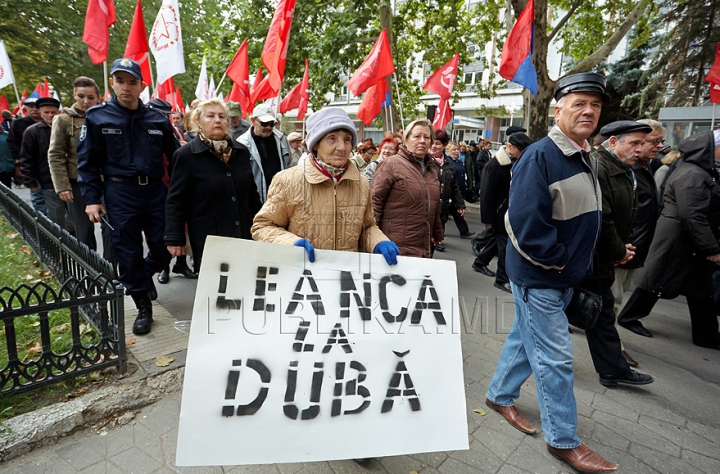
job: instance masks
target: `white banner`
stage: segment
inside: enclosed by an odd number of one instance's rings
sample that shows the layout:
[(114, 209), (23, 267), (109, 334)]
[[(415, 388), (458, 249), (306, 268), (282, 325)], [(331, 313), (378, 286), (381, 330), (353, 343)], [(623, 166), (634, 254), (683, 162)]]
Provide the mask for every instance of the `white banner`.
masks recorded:
[(12, 69), (5, 45), (4, 41), (0, 40), (0, 89), (14, 83), (15, 81)]
[(204, 55), (203, 57), (202, 64), (197, 86), (195, 92), (196, 98), (202, 100), (206, 100), (210, 98), (209, 93), (209, 88), (207, 72), (206, 59)]
[(308, 262), (303, 248), (211, 236), (207, 240), (194, 304), (182, 400), (176, 460), (177, 466), (224, 465), (300, 462), (375, 457), (438, 451), (468, 449), (456, 268), (453, 261), (399, 257), (397, 266), (388, 266), (381, 255), (317, 250), (315, 263)]
[(184, 56), (178, 0), (163, 0), (150, 34), (150, 40), (149, 45), (155, 59), (157, 75), (156, 84), (160, 85), (173, 76), (185, 72)]

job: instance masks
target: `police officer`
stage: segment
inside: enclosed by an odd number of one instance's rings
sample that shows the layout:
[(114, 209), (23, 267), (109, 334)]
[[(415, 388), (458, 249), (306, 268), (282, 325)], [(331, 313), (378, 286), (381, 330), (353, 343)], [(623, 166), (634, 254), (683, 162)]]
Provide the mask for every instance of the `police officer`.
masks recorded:
[[(135, 302), (139, 312), (132, 329), (135, 334), (150, 333), (152, 321), (152, 301), (157, 295), (151, 276), (167, 266), (171, 258), (163, 242), (165, 215), (164, 211), (167, 188), (162, 180), (165, 173), (163, 154), (170, 159), (179, 146), (170, 123), (162, 112), (147, 107), (138, 98), (146, 85), (143, 81), (139, 64), (127, 58), (114, 60), (111, 71), (110, 84), (115, 94), (110, 101), (89, 109), (86, 114), (86, 120), (78, 142), (78, 172), (82, 193), (87, 203), (86, 212), (92, 222), (101, 222), (101, 213), (105, 213), (113, 229), (112, 240), (119, 269), (119, 279)], [(143, 259), (142, 235), (143, 231), (149, 250), (148, 255)], [(104, 194), (106, 208), (100, 203)]]

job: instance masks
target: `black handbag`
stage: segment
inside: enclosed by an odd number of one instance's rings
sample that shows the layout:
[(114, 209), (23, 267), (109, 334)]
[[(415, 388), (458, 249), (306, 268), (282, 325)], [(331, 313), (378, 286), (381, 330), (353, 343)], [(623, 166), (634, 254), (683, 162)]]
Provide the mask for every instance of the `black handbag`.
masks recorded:
[(602, 307), (602, 300), (599, 295), (584, 288), (580, 287), (575, 287), (573, 293), (572, 298), (568, 306), (565, 311), (569, 324), (584, 330), (591, 329), (595, 326)]

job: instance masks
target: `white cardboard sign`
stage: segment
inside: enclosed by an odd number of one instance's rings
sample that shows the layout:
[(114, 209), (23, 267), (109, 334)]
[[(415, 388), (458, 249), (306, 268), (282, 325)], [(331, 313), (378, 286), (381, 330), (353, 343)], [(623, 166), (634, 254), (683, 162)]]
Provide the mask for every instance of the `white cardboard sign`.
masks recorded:
[(176, 464), (180, 466), (259, 464), (376, 457), (425, 452), (468, 449), (468, 444), (455, 261), (399, 257), (399, 264), (390, 267), (380, 255), (316, 250), (316, 262), (307, 262), (304, 248), (209, 236), (206, 244), (193, 311), (181, 408)]

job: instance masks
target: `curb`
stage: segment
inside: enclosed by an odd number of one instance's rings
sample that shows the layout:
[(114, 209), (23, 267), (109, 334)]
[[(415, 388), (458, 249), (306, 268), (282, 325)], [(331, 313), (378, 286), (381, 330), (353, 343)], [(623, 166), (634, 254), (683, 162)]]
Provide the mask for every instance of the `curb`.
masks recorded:
[(158, 400), (164, 395), (182, 389), (184, 374), (184, 366), (154, 375), (149, 375), (132, 384), (119, 384), (103, 388), (79, 398), (49, 406), (30, 413), (17, 416), (2, 423), (5, 433), (0, 434), (0, 462), (6, 461), (62, 438), (77, 430), (88, 426), (110, 415), (147, 406)]

